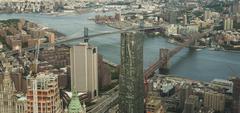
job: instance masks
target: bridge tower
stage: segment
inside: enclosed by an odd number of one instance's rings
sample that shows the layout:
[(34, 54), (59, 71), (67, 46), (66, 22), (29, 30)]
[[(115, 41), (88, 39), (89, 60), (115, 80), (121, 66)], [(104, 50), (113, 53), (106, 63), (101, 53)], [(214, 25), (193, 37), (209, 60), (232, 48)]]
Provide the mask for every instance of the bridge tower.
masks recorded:
[(89, 40), (89, 38), (88, 35), (89, 37), (88, 32), (89, 31), (87, 27), (84, 27), (84, 42), (88, 42)]
[(190, 45), (189, 46), (190, 50), (194, 50), (198, 48), (199, 44), (198, 40), (197, 39), (193, 39), (193, 43)]
[(161, 48), (160, 51), (160, 62), (159, 73), (162, 74), (168, 74), (169, 70), (168, 68), (169, 64), (170, 57), (169, 56), (169, 49), (163, 48)]

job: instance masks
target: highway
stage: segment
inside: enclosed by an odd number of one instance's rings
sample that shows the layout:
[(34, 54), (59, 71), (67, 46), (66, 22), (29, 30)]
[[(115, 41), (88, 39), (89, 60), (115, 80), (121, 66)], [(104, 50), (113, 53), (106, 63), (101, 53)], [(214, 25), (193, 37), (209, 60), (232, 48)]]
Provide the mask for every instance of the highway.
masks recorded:
[(87, 108), (87, 113), (103, 113), (107, 111), (108, 111), (109, 108), (113, 106), (111, 106), (112, 104), (117, 102), (118, 95), (118, 91), (119, 85), (118, 85), (116, 86), (110, 90), (106, 92), (100, 97), (96, 100), (96, 104)]

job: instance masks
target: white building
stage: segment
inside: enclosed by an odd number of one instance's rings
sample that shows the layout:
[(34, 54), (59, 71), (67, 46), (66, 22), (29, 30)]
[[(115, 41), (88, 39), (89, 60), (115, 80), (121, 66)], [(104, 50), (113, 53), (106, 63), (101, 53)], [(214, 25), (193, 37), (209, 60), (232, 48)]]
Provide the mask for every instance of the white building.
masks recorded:
[(169, 24), (166, 28), (165, 34), (168, 36), (175, 34), (177, 34), (178, 28), (176, 25), (172, 24), (170, 26)]
[(93, 98), (96, 96), (98, 96), (98, 75), (97, 52), (97, 48), (89, 45), (86, 43), (81, 43), (80, 45), (74, 46), (70, 49), (70, 53), (71, 77), (71, 88), (79, 92), (89, 92), (92, 99)]
[(181, 34), (185, 34), (194, 33), (199, 31), (199, 26), (197, 25), (189, 25), (187, 26), (178, 26), (178, 33)]
[(3, 49), (3, 45), (0, 41), (0, 50)]

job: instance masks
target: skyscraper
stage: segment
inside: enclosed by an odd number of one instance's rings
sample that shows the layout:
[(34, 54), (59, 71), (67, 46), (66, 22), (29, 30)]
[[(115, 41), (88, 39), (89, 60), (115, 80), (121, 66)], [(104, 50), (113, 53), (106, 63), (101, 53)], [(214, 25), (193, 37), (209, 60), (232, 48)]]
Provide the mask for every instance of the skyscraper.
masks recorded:
[(189, 98), (188, 96), (185, 102), (183, 113), (198, 113), (199, 110), (201, 105), (200, 105), (199, 101), (199, 97), (194, 95), (190, 95)]
[(180, 102), (179, 107), (180, 111), (183, 111), (186, 99), (192, 94), (192, 87), (189, 85), (185, 85), (187, 84), (183, 85), (180, 91)]
[(58, 76), (52, 73), (38, 73), (35, 79), (34, 77), (29, 78), (29, 82), (27, 92), (27, 113), (60, 113), (63, 111), (61, 102), (60, 97), (60, 92), (58, 86)]
[(135, 32), (126, 32), (121, 34), (121, 68), (119, 80), (119, 107), (120, 113), (143, 113), (144, 111), (144, 86), (143, 65), (143, 36), (145, 36), (141, 33)]
[(79, 92), (88, 92), (90, 97), (93, 98), (98, 95), (98, 67), (97, 48), (92, 46), (88, 45), (88, 43), (81, 43), (80, 45), (74, 46), (70, 49), (70, 56), (71, 74), (71, 86), (72, 90), (74, 89)]
[(15, 109), (16, 98), (15, 97), (15, 92), (16, 92), (14, 84), (10, 77), (9, 72), (7, 67), (5, 70), (3, 82), (1, 86), (0, 87), (0, 113), (14, 113)]
[(233, 80), (233, 112), (231, 113), (240, 113), (240, 78), (237, 78)]

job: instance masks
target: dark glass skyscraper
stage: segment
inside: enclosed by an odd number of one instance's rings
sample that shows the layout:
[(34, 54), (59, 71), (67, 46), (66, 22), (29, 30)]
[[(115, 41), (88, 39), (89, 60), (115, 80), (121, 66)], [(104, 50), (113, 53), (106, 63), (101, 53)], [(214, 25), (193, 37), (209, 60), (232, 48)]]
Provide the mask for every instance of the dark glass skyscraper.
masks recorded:
[(143, 36), (145, 36), (141, 33), (135, 32), (127, 32), (121, 34), (121, 68), (119, 80), (119, 107), (120, 113), (144, 113), (144, 85), (143, 64)]
[(234, 85), (233, 86), (233, 113), (240, 113), (240, 78), (237, 78), (233, 80)]

